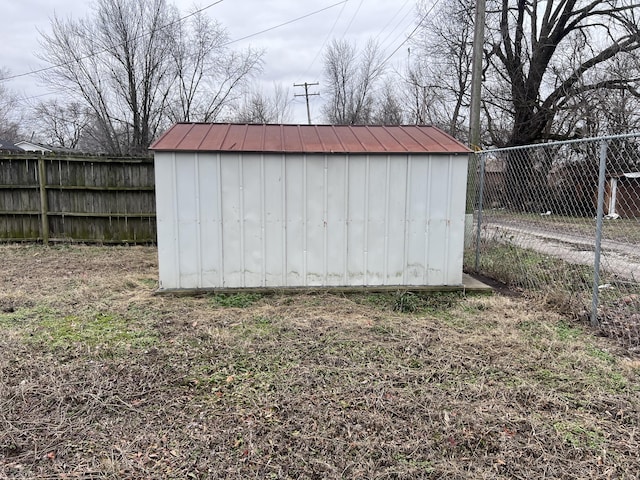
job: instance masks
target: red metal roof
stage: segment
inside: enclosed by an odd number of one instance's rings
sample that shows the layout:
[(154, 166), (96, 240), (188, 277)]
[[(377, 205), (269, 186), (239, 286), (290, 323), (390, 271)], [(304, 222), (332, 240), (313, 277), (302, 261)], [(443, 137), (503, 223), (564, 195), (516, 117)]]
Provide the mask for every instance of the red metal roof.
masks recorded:
[(149, 148), (156, 151), (256, 152), (293, 153), (470, 153), (469, 149), (449, 135), (433, 126), (360, 126), (229, 124), (177, 123), (166, 132)]

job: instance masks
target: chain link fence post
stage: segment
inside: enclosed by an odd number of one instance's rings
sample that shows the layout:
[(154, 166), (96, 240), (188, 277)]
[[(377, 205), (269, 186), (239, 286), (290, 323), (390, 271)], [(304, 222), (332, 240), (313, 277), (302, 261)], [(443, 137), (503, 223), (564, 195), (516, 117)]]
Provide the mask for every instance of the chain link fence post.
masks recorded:
[(606, 173), (607, 154), (608, 140), (600, 140), (599, 159), (598, 193), (597, 202), (597, 214), (596, 219), (595, 242), (594, 267), (593, 276), (592, 303), (590, 320), (593, 327), (599, 327), (598, 312), (600, 273), (600, 269), (602, 234), (604, 211), (604, 200)]
[(485, 161), (486, 153), (473, 153), (480, 159), (479, 166), (479, 187), (477, 201), (477, 207), (478, 211), (477, 215), (476, 238), (474, 271), (479, 272), (482, 226), (482, 218), (483, 208), (484, 190), (485, 168)]

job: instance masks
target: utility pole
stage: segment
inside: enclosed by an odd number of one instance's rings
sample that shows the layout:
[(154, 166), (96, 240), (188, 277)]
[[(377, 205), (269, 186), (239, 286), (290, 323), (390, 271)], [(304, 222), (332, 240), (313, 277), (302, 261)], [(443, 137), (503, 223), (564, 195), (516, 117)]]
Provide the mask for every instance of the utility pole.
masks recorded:
[(295, 97), (305, 96), (306, 100), (307, 115), (308, 119), (308, 124), (311, 124), (311, 120), (309, 102), (309, 96), (318, 95), (320, 93), (308, 93), (308, 86), (316, 86), (320, 84), (318, 82), (314, 83), (308, 83), (306, 82), (302, 84), (295, 84), (294, 82), (294, 87), (304, 87), (305, 92), (304, 94), (294, 94), (294, 98)]
[(472, 74), (469, 140), (470, 147), (475, 151), (479, 150), (480, 140), (480, 119), (481, 97), (482, 69), (485, 16), (486, 6), (485, 0), (478, 0), (476, 4), (472, 60)]
[(474, 152), (470, 155), (469, 160), (467, 186), (467, 194), (465, 222), (465, 247), (470, 245), (473, 229), (473, 216), (475, 207), (476, 187), (477, 182), (476, 177), (478, 172), (476, 151), (480, 150), (480, 120), (481, 98), (482, 69), (484, 34), (484, 30), (486, 11), (486, 0), (478, 0), (476, 3), (472, 60), (472, 74), (469, 137), (469, 145)]

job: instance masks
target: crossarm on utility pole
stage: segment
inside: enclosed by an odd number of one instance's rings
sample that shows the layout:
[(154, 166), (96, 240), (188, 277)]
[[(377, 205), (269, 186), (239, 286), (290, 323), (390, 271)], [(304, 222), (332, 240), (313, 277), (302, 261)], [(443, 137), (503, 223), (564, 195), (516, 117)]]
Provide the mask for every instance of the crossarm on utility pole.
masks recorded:
[(303, 96), (306, 98), (306, 105), (308, 121), (308, 124), (311, 124), (310, 108), (309, 103), (309, 96), (318, 95), (320, 93), (309, 93), (308, 88), (310, 86), (316, 86), (320, 84), (318, 82), (314, 83), (309, 83), (305, 82), (302, 84), (295, 84), (294, 82), (294, 87), (304, 87), (306, 93), (302, 94), (294, 94), (294, 97), (298, 97)]

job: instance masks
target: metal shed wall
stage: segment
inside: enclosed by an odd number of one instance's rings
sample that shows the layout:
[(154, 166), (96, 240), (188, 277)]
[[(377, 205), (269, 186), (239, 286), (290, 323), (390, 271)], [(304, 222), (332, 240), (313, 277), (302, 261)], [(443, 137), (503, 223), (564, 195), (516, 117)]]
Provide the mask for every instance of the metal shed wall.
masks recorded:
[(155, 160), (160, 289), (260, 287), (420, 285), (461, 285), (462, 279), (467, 155), (441, 154), (391, 154), (387, 155), (213, 152), (171, 152), (155, 151)]

